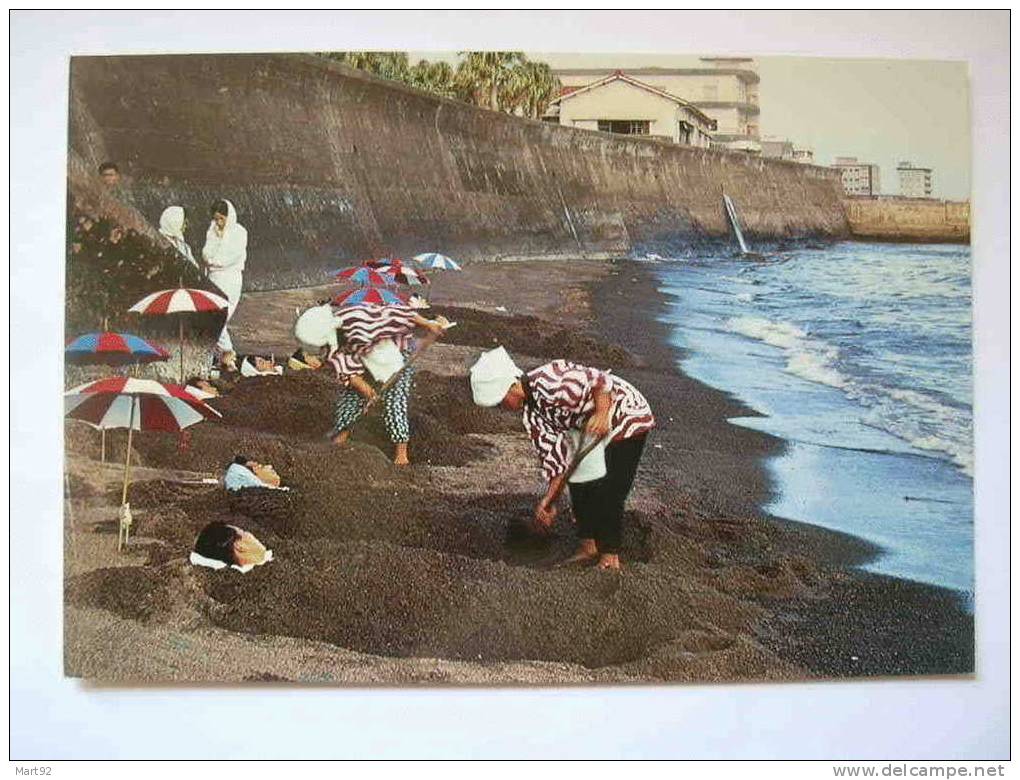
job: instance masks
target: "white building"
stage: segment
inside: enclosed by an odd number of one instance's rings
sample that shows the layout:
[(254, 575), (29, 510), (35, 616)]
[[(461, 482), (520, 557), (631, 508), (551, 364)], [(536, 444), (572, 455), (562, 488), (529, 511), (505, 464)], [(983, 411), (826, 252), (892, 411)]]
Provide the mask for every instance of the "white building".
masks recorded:
[(909, 160), (898, 163), (897, 170), (899, 178), (899, 193), (902, 197), (913, 198), (931, 198), (933, 194), (933, 169), (914, 166)]
[(578, 88), (565, 87), (563, 94), (552, 102), (545, 118), (564, 125), (621, 134), (638, 135), (663, 138), (679, 144), (709, 148), (716, 125), (715, 121), (687, 101), (662, 89), (646, 84), (619, 70), (601, 79)]
[(805, 164), (814, 164), (814, 154), (812, 149), (806, 148), (794, 148), (793, 155), (793, 161)]
[[(625, 73), (631, 78), (685, 100), (717, 123), (712, 136), (712, 146), (761, 153), (758, 90), (760, 79), (757, 70), (757, 63), (751, 58), (731, 57), (727, 58), (701, 58), (691, 63), (691, 67), (675, 68), (646, 67), (628, 68)], [(615, 72), (611, 69), (562, 68), (553, 71), (565, 87), (582, 87), (601, 80)]]
[(808, 164), (813, 164), (814, 160), (813, 150), (806, 148), (797, 148), (791, 141), (772, 138), (761, 139), (761, 153), (763, 157), (793, 161)]
[(835, 168), (840, 170), (844, 190), (847, 195), (856, 196), (877, 197), (881, 193), (880, 186), (879, 166), (869, 163), (859, 162), (856, 157), (837, 157), (831, 167)]

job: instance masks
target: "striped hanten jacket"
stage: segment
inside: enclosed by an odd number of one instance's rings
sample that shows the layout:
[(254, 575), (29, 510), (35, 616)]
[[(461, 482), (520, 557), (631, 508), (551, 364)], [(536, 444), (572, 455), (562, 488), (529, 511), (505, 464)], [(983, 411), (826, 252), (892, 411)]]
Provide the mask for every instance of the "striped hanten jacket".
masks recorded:
[(340, 348), (329, 355), (328, 362), (334, 369), (340, 382), (347, 384), (351, 376), (363, 374), (366, 370), (362, 359), (376, 344), (391, 338), (403, 352), (410, 348), (417, 312), (409, 307), (401, 306), (350, 306), (335, 311), (344, 340)]
[(567, 434), (570, 429), (583, 430), (595, 408), (594, 395), (597, 390), (608, 390), (613, 398), (610, 419), (610, 434), (615, 442), (645, 434), (656, 425), (649, 403), (642, 394), (629, 383), (604, 371), (557, 359), (524, 374), (526, 401), (523, 416), (524, 426), (539, 454), (543, 475), (550, 480), (566, 472), (573, 454), (571, 441)]

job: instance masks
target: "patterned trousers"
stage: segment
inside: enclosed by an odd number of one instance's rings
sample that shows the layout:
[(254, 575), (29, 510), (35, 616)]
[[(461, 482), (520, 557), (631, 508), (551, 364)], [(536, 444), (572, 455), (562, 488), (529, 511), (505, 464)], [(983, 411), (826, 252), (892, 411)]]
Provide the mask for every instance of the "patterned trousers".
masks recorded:
[[(404, 369), (395, 383), (386, 391), (381, 400), (384, 406), (383, 419), (388, 434), (394, 443), (405, 443), (409, 441), (410, 433), (408, 414), (408, 401), (413, 386), (414, 366), (410, 365)], [(363, 396), (351, 387), (345, 387), (340, 390), (335, 409), (334, 436), (352, 425), (361, 414), (366, 402)], [(410, 350), (403, 353), (406, 361), (410, 354)]]

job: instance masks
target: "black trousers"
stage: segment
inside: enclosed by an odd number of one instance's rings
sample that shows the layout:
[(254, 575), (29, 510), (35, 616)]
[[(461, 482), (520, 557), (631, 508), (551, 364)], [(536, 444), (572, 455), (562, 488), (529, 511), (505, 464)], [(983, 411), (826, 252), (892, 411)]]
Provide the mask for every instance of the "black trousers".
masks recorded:
[(624, 505), (632, 487), (645, 443), (645, 434), (609, 444), (605, 450), (607, 473), (600, 479), (584, 483), (568, 483), (574, 515), (577, 521), (579, 537), (583, 539), (594, 539), (600, 554), (618, 554), (621, 541)]

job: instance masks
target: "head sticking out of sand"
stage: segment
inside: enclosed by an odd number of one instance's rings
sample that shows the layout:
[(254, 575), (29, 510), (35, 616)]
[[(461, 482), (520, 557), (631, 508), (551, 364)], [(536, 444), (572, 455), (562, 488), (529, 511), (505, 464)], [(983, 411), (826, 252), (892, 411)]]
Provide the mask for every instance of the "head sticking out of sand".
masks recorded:
[(267, 549), (253, 534), (238, 527), (220, 522), (213, 522), (202, 529), (195, 542), (194, 552), (208, 560), (221, 562), (226, 565), (242, 567), (260, 565), (268, 561)]
[(281, 479), (272, 464), (264, 464), (246, 455), (237, 455), (227, 466), (225, 478), (225, 484), (228, 490), (237, 490), (247, 487), (267, 487), (278, 488), (281, 484)]

